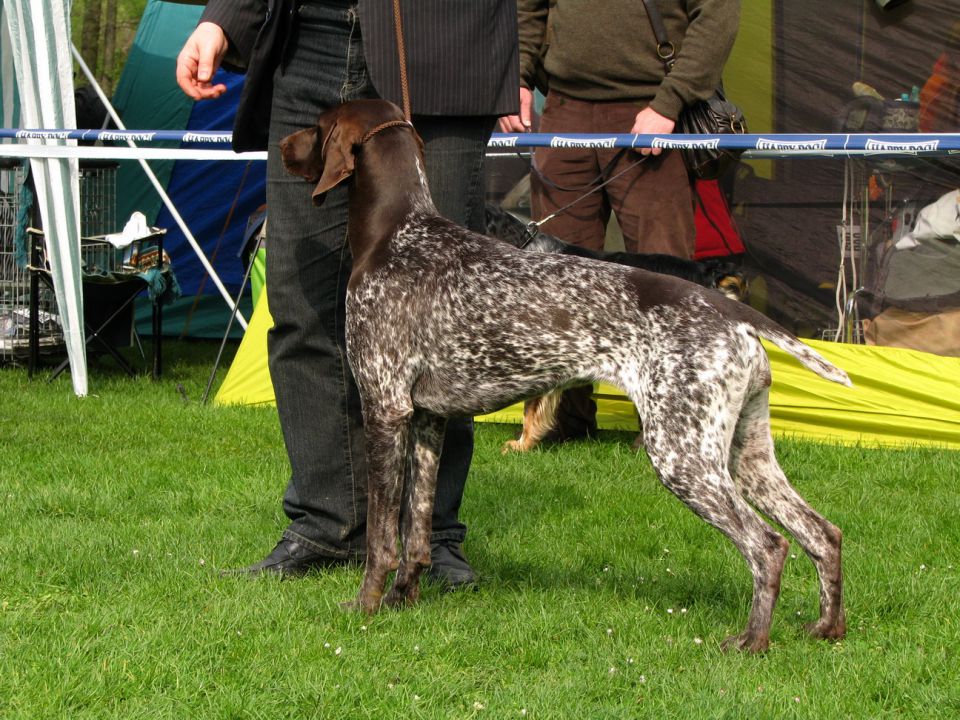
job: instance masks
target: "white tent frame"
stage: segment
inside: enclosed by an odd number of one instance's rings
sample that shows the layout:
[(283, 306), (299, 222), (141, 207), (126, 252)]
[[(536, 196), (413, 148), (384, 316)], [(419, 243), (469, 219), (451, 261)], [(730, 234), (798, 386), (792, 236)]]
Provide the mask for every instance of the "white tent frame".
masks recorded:
[[(3, 0), (0, 34), (6, 34), (12, 50), (14, 73), (20, 101), (21, 125), (33, 129), (76, 129), (72, 62), (76, 61), (118, 127), (126, 130), (119, 116), (70, 40), (69, 0)], [(83, 318), (83, 302), (79, 255), (80, 244), (78, 158), (84, 155), (73, 140), (30, 138), (24, 148), (0, 144), (0, 154), (30, 157), (31, 166), (60, 316), (68, 353), (74, 393), (81, 398), (89, 393)], [(247, 322), (170, 198), (143, 156), (138, 161), (238, 322), (246, 330)], [(135, 143), (128, 139), (129, 148), (136, 149)]]
[[(75, 127), (76, 121), (69, 42), (63, 31), (70, 32), (68, 0), (3, 0), (6, 27), (0, 30), (8, 33), (13, 56), (16, 82), (19, 91), (21, 122), (29, 126), (56, 128)], [(60, 318), (69, 357), (73, 388), (76, 395), (85, 397), (88, 391), (86, 352), (83, 322), (83, 304), (79, 257), (79, 164), (77, 158), (36, 158), (31, 160), (31, 169), (46, 242)], [(29, 145), (59, 144), (73, 146), (76, 142), (31, 139)]]

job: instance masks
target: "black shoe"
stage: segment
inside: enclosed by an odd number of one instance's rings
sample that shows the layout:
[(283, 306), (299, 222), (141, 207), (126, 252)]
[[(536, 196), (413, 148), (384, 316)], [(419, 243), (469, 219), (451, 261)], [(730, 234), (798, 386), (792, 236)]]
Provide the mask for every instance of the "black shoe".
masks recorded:
[(428, 579), (443, 585), (446, 591), (454, 591), (469, 588), (475, 588), (477, 581), (476, 575), (464, 556), (460, 543), (453, 541), (439, 541), (431, 544), (431, 557), (432, 563), (426, 574)]
[(221, 570), (221, 575), (238, 575), (257, 576), (265, 574), (276, 575), (284, 578), (301, 576), (314, 569), (347, 565), (347, 560), (324, 555), (308, 548), (295, 540), (282, 537), (273, 550), (268, 556), (258, 563), (242, 568)]

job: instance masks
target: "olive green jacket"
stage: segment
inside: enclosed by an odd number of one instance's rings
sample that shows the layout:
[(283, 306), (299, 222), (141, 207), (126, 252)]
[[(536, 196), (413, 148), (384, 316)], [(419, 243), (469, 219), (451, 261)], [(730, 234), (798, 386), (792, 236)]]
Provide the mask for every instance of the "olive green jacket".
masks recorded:
[(657, 43), (642, 0), (518, 0), (521, 84), (528, 88), (538, 87), (545, 91), (544, 80), (551, 89), (581, 100), (598, 101), (634, 101), (643, 106), (649, 105), (663, 116), (675, 119), (684, 106), (708, 97), (720, 82), (722, 70), (733, 46), (739, 24), (740, 0), (657, 0), (669, 39), (675, 47), (676, 62), (668, 78), (657, 54)]

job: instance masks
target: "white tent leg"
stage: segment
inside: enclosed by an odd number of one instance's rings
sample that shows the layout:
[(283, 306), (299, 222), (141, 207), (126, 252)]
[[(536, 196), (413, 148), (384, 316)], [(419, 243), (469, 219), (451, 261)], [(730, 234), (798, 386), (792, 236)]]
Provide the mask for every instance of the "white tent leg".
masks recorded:
[[(140, 159), (139, 163), (150, 181), (198, 257), (233, 314), (242, 328), (246, 331), (247, 323), (235, 303), (184, 221), (175, 206), (146, 160)], [(121, 120), (74, 45), (70, 44), (74, 58), (100, 99), (103, 103), (118, 129), (125, 130), (127, 129)], [(127, 143), (130, 148), (136, 147), (135, 143), (128, 139)]]
[[(66, 37), (69, 33), (70, 20), (67, 0), (4, 0), (21, 102), (21, 120), (28, 126), (43, 128), (64, 128), (75, 124), (72, 70)], [(76, 159), (37, 159), (31, 163), (60, 317), (68, 354), (74, 393), (82, 397), (88, 394), (88, 384), (80, 266), (80, 244), (78, 163)], [(30, 144), (47, 144), (44, 140)]]

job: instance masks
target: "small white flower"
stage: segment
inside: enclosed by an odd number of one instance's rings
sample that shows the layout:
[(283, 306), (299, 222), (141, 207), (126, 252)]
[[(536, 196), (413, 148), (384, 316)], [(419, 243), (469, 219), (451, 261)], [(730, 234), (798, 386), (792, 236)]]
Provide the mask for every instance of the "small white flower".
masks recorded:
[(205, 561), (202, 557), (199, 561), (200, 566), (205, 566)]
[(610, 636), (613, 634), (613, 629), (611, 628), (607, 628), (606, 633), (609, 637)]
[(632, 657), (628, 657), (626, 662), (627, 662), (628, 665), (632, 665), (634, 663), (634, 659)]
[(612, 675), (616, 673), (617, 671), (615, 667), (610, 667), (608, 671), (608, 674)]
[(922, 571), (924, 571), (926, 568), (925, 564), (921, 564), (919, 569)]
[(524, 716), (528, 713), (527, 712), (526, 708), (522, 708), (520, 711), (520, 715), (523, 716)]
[(480, 710), (484, 709), (484, 705), (478, 701), (475, 701), (473, 705), (474, 709), (479, 710)]
[(646, 682), (646, 678), (645, 675), (640, 675), (638, 679), (638, 680), (640, 683), (644, 683)]
[(342, 652), (342, 647), (338, 646), (334, 651), (335, 655), (339, 656)]
[(686, 614), (687, 612), (687, 608), (681, 608), (681, 614)]
[(325, 642), (323, 645), (323, 646), (325, 649), (329, 649), (331, 646), (329, 642)]
[(139, 554), (140, 553), (139, 549), (133, 549), (131, 553), (135, 556)]
[(700, 645), (704, 642), (703, 641), (701, 638), (697, 637), (695, 637), (693, 641), (696, 645)]
[(603, 569), (603, 572), (609, 572), (610, 569), (609, 566), (605, 566)]
[(669, 554), (670, 552), (671, 551), (667, 548), (664, 548), (663, 551), (665, 554)]
[(360, 628), (360, 630), (365, 632), (368, 629), (366, 625), (362, 625)]
[(797, 555), (794, 553), (793, 553), (790, 555), (791, 559), (797, 559)]
[(668, 614), (673, 614), (674, 611), (673, 608), (668, 608), (667, 611)]
[(801, 701), (800, 697), (794, 697), (794, 701), (797, 703), (800, 703)]
[(420, 646), (419, 645), (415, 645), (414, 647), (414, 651), (417, 652), (421, 651), (420, 650)]

